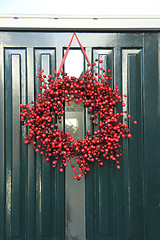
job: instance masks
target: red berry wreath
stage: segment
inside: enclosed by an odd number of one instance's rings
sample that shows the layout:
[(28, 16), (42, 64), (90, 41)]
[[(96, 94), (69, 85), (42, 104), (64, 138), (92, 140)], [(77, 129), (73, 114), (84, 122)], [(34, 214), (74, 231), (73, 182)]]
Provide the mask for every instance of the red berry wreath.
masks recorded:
[[(115, 90), (111, 88), (109, 83), (112, 79), (110, 74), (110, 70), (108, 70), (108, 75), (103, 68), (100, 68), (101, 74), (94, 73), (91, 68), (86, 71), (82, 78), (70, 77), (65, 73), (53, 71), (54, 77), (50, 74), (47, 80), (48, 84), (42, 82), (47, 77), (43, 74), (43, 70), (37, 75), (42, 84), (39, 89), (45, 89), (43, 94), (38, 93), (38, 101), (32, 102), (33, 106), (25, 105), (21, 104), (22, 109), (21, 116), (21, 122), (25, 122), (29, 129), (30, 134), (26, 138), (25, 142), (26, 144), (31, 142), (35, 151), (46, 155), (46, 161), (51, 160), (53, 168), (56, 168), (57, 161), (61, 161), (60, 168), (60, 172), (63, 172), (63, 168), (70, 164), (75, 174), (74, 178), (78, 180), (90, 170), (89, 163), (96, 161), (101, 165), (104, 163), (100, 160), (102, 156), (107, 160), (112, 159), (116, 164), (118, 169), (120, 169), (119, 158), (122, 154), (122, 147), (120, 143), (120, 139), (126, 137), (131, 138), (127, 124), (124, 124), (119, 120), (123, 113), (115, 113), (114, 109), (115, 109), (118, 103), (122, 103), (123, 108), (126, 105), (122, 101), (118, 87), (116, 85)], [(82, 139), (75, 140), (71, 135), (71, 133), (58, 129), (58, 123), (53, 124), (53, 120), (58, 119), (59, 123), (65, 111), (64, 103), (69, 105), (73, 99), (77, 105), (80, 101), (87, 107), (91, 116), (93, 124), (99, 126), (99, 130), (92, 132), (87, 129), (87, 135)], [(78, 169), (70, 162), (73, 157), (78, 165)], [(132, 116), (128, 114), (128, 119)], [(96, 65), (95, 61), (92, 66)], [(102, 63), (101, 59), (98, 63)], [(134, 121), (135, 125), (138, 122)]]

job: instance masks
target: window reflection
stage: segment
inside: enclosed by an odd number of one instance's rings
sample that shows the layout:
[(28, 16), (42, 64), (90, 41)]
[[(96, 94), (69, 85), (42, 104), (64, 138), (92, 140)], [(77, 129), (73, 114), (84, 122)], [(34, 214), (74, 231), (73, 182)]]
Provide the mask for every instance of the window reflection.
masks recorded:
[(66, 132), (71, 132), (72, 131), (74, 135), (76, 134), (78, 127), (78, 120), (75, 118), (67, 118), (69, 119), (65, 119), (66, 127)]
[(81, 74), (83, 71), (83, 55), (81, 51), (82, 50), (73, 49), (75, 50), (71, 49), (70, 49), (65, 62), (65, 72), (68, 73), (69, 76), (73, 76), (77, 77), (77, 78), (81, 76)]
[(66, 106), (65, 113), (65, 130), (66, 132), (70, 132), (72, 135), (76, 140), (80, 138), (83, 138), (84, 120), (84, 112), (83, 108), (84, 108), (82, 103), (77, 104), (73, 101), (72, 101), (70, 106)]

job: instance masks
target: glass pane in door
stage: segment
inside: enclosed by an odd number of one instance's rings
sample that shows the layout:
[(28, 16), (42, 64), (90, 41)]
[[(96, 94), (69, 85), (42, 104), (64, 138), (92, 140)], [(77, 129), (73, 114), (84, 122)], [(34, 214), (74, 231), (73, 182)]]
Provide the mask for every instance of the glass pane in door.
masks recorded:
[[(85, 179), (83, 176), (79, 182), (73, 178), (75, 174), (72, 169), (69, 163), (65, 171), (65, 187), (66, 221), (66, 240), (85, 240)], [(82, 103), (76, 104), (73, 99), (69, 107), (66, 103), (65, 110), (65, 131), (70, 132), (75, 139), (75, 141), (80, 138), (84, 138), (84, 107)], [(65, 72), (70, 76), (79, 77), (83, 71), (83, 55), (80, 49), (71, 49), (67, 57), (65, 64)], [(74, 164), (77, 168), (75, 161), (75, 159), (71, 159), (71, 164)]]

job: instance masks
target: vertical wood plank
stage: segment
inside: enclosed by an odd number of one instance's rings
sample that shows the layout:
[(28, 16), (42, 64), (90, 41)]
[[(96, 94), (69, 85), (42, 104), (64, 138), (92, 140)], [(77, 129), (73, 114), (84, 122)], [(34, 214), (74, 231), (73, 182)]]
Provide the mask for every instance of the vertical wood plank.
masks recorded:
[(4, 53), (3, 40), (3, 36), (4, 35), (0, 34), (0, 67), (1, 71), (0, 76), (0, 140), (1, 144), (0, 145), (0, 197), (0, 224), (0, 239), (4, 240), (5, 232), (5, 142), (4, 144), (5, 138), (4, 139), (5, 135), (4, 129), (5, 131), (4, 108)]
[(6, 219), (6, 237), (11, 237), (11, 175), (12, 171), (11, 167), (12, 151), (11, 153), (12, 145), (12, 127), (11, 120), (12, 114), (11, 110), (12, 102), (11, 98), (12, 94), (11, 89), (11, 81), (8, 80), (11, 80), (12, 79), (11, 68), (11, 54), (8, 53), (6, 49), (5, 51), (5, 150), (6, 170), (6, 211), (5, 215)]
[[(51, 222), (52, 218), (51, 213), (51, 209), (52, 205), (51, 204), (52, 200), (51, 191), (52, 186), (51, 177), (51, 171), (53, 170), (51, 166), (51, 164), (47, 163), (46, 160), (45, 156), (43, 154), (42, 159), (42, 179), (41, 200), (42, 207), (41, 212), (42, 215), (41, 216), (42, 220), (41, 225), (42, 223), (42, 227), (41, 231), (42, 237), (51, 237)], [(51, 68), (50, 70), (51, 64), (51, 59), (50, 54), (43, 54), (42, 52), (41, 57), (41, 66), (45, 71), (45, 75), (48, 76), (51, 72)]]
[(124, 189), (128, 189), (128, 191), (124, 191), (124, 195), (125, 209), (124, 213), (125, 225), (125, 231), (126, 237), (130, 236), (134, 239), (141, 239), (143, 236), (143, 226), (144, 228), (143, 219), (143, 212), (142, 208), (143, 204), (143, 195), (141, 194), (143, 191), (143, 180), (142, 176), (143, 168), (143, 141), (142, 134), (143, 136), (142, 128), (143, 130), (142, 120), (143, 116), (142, 103), (142, 81), (143, 77), (142, 70), (142, 49), (122, 49), (122, 64), (123, 73), (122, 77), (123, 95), (127, 93), (128, 98), (123, 97), (123, 101), (126, 103), (126, 107), (123, 110), (128, 112), (136, 118), (138, 122), (138, 126), (134, 126), (132, 118), (129, 121), (127, 117), (128, 113), (124, 114), (123, 118), (123, 122), (127, 124), (133, 136), (131, 140), (125, 139), (123, 141), (124, 160), (125, 166), (124, 171), (126, 172), (125, 177), (123, 182), (124, 186)]
[[(100, 167), (96, 161), (95, 165), (94, 174), (95, 190), (94, 188), (95, 196), (95, 233), (96, 239), (112, 239), (114, 238), (115, 220), (115, 203), (114, 190), (115, 186), (114, 177), (114, 163), (106, 160), (102, 157), (101, 158), (102, 162), (104, 163), (103, 167)], [(101, 65), (98, 61), (98, 65), (96, 68), (96, 72), (102, 74), (104, 74), (99, 69), (99, 67), (103, 67), (106, 71), (111, 70), (112, 76), (113, 81), (114, 81), (113, 63), (114, 49), (112, 48), (106, 49), (108, 48), (99, 48), (98, 48), (93, 49), (93, 59), (103, 60), (103, 62)], [(114, 82), (110, 82), (110, 83), (113, 88), (113, 83)], [(96, 126), (95, 129), (96, 131)]]
[[(94, 240), (95, 238), (95, 204), (94, 185), (94, 177), (93, 170), (94, 172), (94, 167), (91, 163), (89, 167), (90, 169), (90, 171), (89, 171), (85, 180), (85, 184), (86, 184), (85, 188), (85, 192), (86, 210), (86, 238), (89, 240)], [(86, 119), (85, 124), (86, 122), (86, 130), (91, 130), (89, 131), (93, 132), (92, 126), (91, 119), (89, 116), (88, 108), (86, 108), (85, 111)], [(91, 47), (87, 47), (85, 50), (88, 57), (92, 62), (93, 60), (92, 49)], [(87, 69), (87, 65), (86, 68), (84, 69)], [(86, 136), (86, 131), (85, 134)]]
[[(35, 240), (36, 232), (36, 181), (36, 168), (35, 155), (34, 150), (31, 144), (30, 143), (27, 147), (27, 187), (26, 196), (27, 194), (26, 201), (26, 216), (27, 220), (26, 229), (26, 236), (27, 240)], [(24, 90), (22, 97), (23, 95), (22, 102), (22, 103), (26, 104), (26, 101), (30, 103), (32, 101), (34, 101), (34, 60), (33, 58), (34, 54), (33, 47), (28, 47), (27, 50), (27, 81), (26, 85), (27, 89), (26, 94)], [(23, 136), (30, 134), (28, 130), (24, 129), (23, 131), (27, 133)], [(24, 147), (24, 143), (23, 141), (23, 145)], [(27, 97), (26, 95), (27, 92)]]
[[(56, 191), (55, 204), (56, 224), (55, 223), (56, 231), (55, 239), (62, 240), (60, 239), (65, 239), (66, 235), (65, 222), (65, 174), (60, 173), (59, 171), (60, 165), (60, 161), (57, 162), (57, 167), (54, 171), (55, 177), (55, 187)], [(64, 49), (64, 43), (60, 44), (60, 42), (57, 42), (56, 53), (56, 67), (52, 68), (58, 70), (63, 57)], [(58, 125), (60, 129), (64, 128), (64, 124), (65, 122), (63, 120), (63, 126), (62, 123)], [(60, 36), (59, 36), (60, 38), (62, 37)]]
[[(124, 226), (124, 207), (123, 188), (123, 177), (124, 173), (123, 168), (123, 158), (120, 158), (120, 171), (117, 171), (116, 168), (114, 172), (115, 176), (115, 195), (116, 215), (115, 234), (115, 239), (120, 240), (124, 240), (124, 227), (121, 226)], [(122, 51), (121, 47), (119, 47), (115, 46), (114, 51), (114, 86), (118, 86), (121, 94), (122, 92)], [(121, 105), (119, 105), (116, 110), (117, 112), (121, 112), (123, 110), (122, 109)], [(122, 141), (119, 143), (122, 144)]]
[[(20, 105), (22, 94), (22, 89), (25, 84), (26, 69), (25, 71), (25, 49), (7, 49), (6, 47), (5, 52), (5, 148), (6, 170), (6, 238), (13, 238), (17, 240), (22, 238), (24, 234), (25, 230), (25, 174), (26, 170), (25, 165), (26, 161), (25, 156), (25, 151), (23, 151), (21, 133), (23, 132), (20, 123)], [(24, 158), (21, 157), (24, 156)]]
[(12, 120), (11, 118), (12, 124), (12, 164), (12, 180), (11, 178), (12, 184), (12, 190), (11, 197), (12, 201), (11, 212), (11, 227), (12, 231), (11, 235), (14, 237), (19, 237), (20, 235), (20, 227), (21, 223), (20, 218), (20, 170), (20, 77), (21, 79), (20, 72), (20, 55), (15, 54), (17, 55), (12, 55), (12, 60), (11, 58), (12, 64), (12, 104)]
[[(56, 234), (61, 237), (62, 232), (60, 228), (61, 223), (57, 224), (59, 217), (62, 217), (57, 212), (65, 209), (56, 206), (59, 193), (60, 190), (60, 196), (62, 199), (62, 195), (60, 189), (63, 187), (61, 186), (58, 191), (57, 186), (57, 170), (52, 168), (51, 158), (49, 164), (46, 160), (45, 156), (41, 156), (39, 153), (35, 154), (36, 162), (36, 227), (36, 233), (37, 239), (49, 239), (56, 238)], [(35, 98), (38, 101), (37, 95), (40, 91), (39, 88), (40, 84), (37, 75), (41, 69), (44, 69), (44, 73), (47, 79), (48, 75), (51, 74), (55, 67), (56, 58), (55, 49), (39, 48), (35, 48), (34, 51), (35, 63), (34, 76)], [(59, 228), (59, 230), (56, 229)]]
[(146, 234), (145, 238), (148, 240), (151, 239), (156, 240), (159, 235), (160, 215), (160, 206), (159, 202), (160, 196), (160, 166), (159, 162), (160, 156), (159, 146), (160, 138), (160, 124), (159, 103), (159, 99), (160, 93), (159, 89), (158, 66), (158, 38), (157, 33), (145, 33), (144, 36), (144, 90), (145, 88), (144, 97), (144, 147), (145, 169), (145, 212), (146, 220), (145, 224), (146, 230)]

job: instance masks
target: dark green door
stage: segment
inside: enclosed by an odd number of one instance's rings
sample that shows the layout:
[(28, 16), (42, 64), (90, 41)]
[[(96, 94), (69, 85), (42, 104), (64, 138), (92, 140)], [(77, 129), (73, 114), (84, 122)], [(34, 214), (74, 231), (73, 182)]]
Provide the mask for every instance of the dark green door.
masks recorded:
[[(0, 32), (0, 67), (1, 71), (0, 80), (0, 240), (62, 240), (66, 239), (81, 240), (158, 240), (160, 236), (160, 166), (159, 161), (160, 157), (159, 142), (160, 138), (159, 123), (159, 95), (158, 54), (158, 47), (159, 33), (77, 33), (91, 61), (98, 57), (103, 59), (104, 67), (112, 70), (113, 84), (118, 86), (122, 94), (128, 94), (127, 109), (135, 118), (138, 122), (137, 126), (129, 122), (130, 127), (133, 137), (129, 142), (124, 138), (123, 143), (123, 157), (120, 161), (121, 169), (116, 171), (112, 162), (104, 162), (103, 168), (92, 164), (90, 173), (79, 183), (74, 184), (74, 179), (70, 177), (70, 171), (63, 175), (56, 170), (39, 155), (34, 153), (32, 146), (23, 144), (28, 130), (20, 122), (19, 116), (20, 112), (19, 104), (31, 102), (35, 98), (39, 90), (36, 76), (41, 68), (45, 69), (46, 74), (59, 67), (64, 51), (68, 44), (72, 34), (62, 32)], [(66, 109), (68, 119), (73, 119), (77, 114), (82, 120), (79, 128), (84, 135), (87, 128), (92, 128), (87, 110), (80, 106), (76, 110), (73, 105), (71, 110)], [(78, 43), (74, 40), (72, 46), (75, 51), (80, 51)], [(60, 127), (67, 127), (65, 119)], [(127, 123), (125, 116), (123, 121)], [(68, 206), (68, 199), (71, 204)]]

